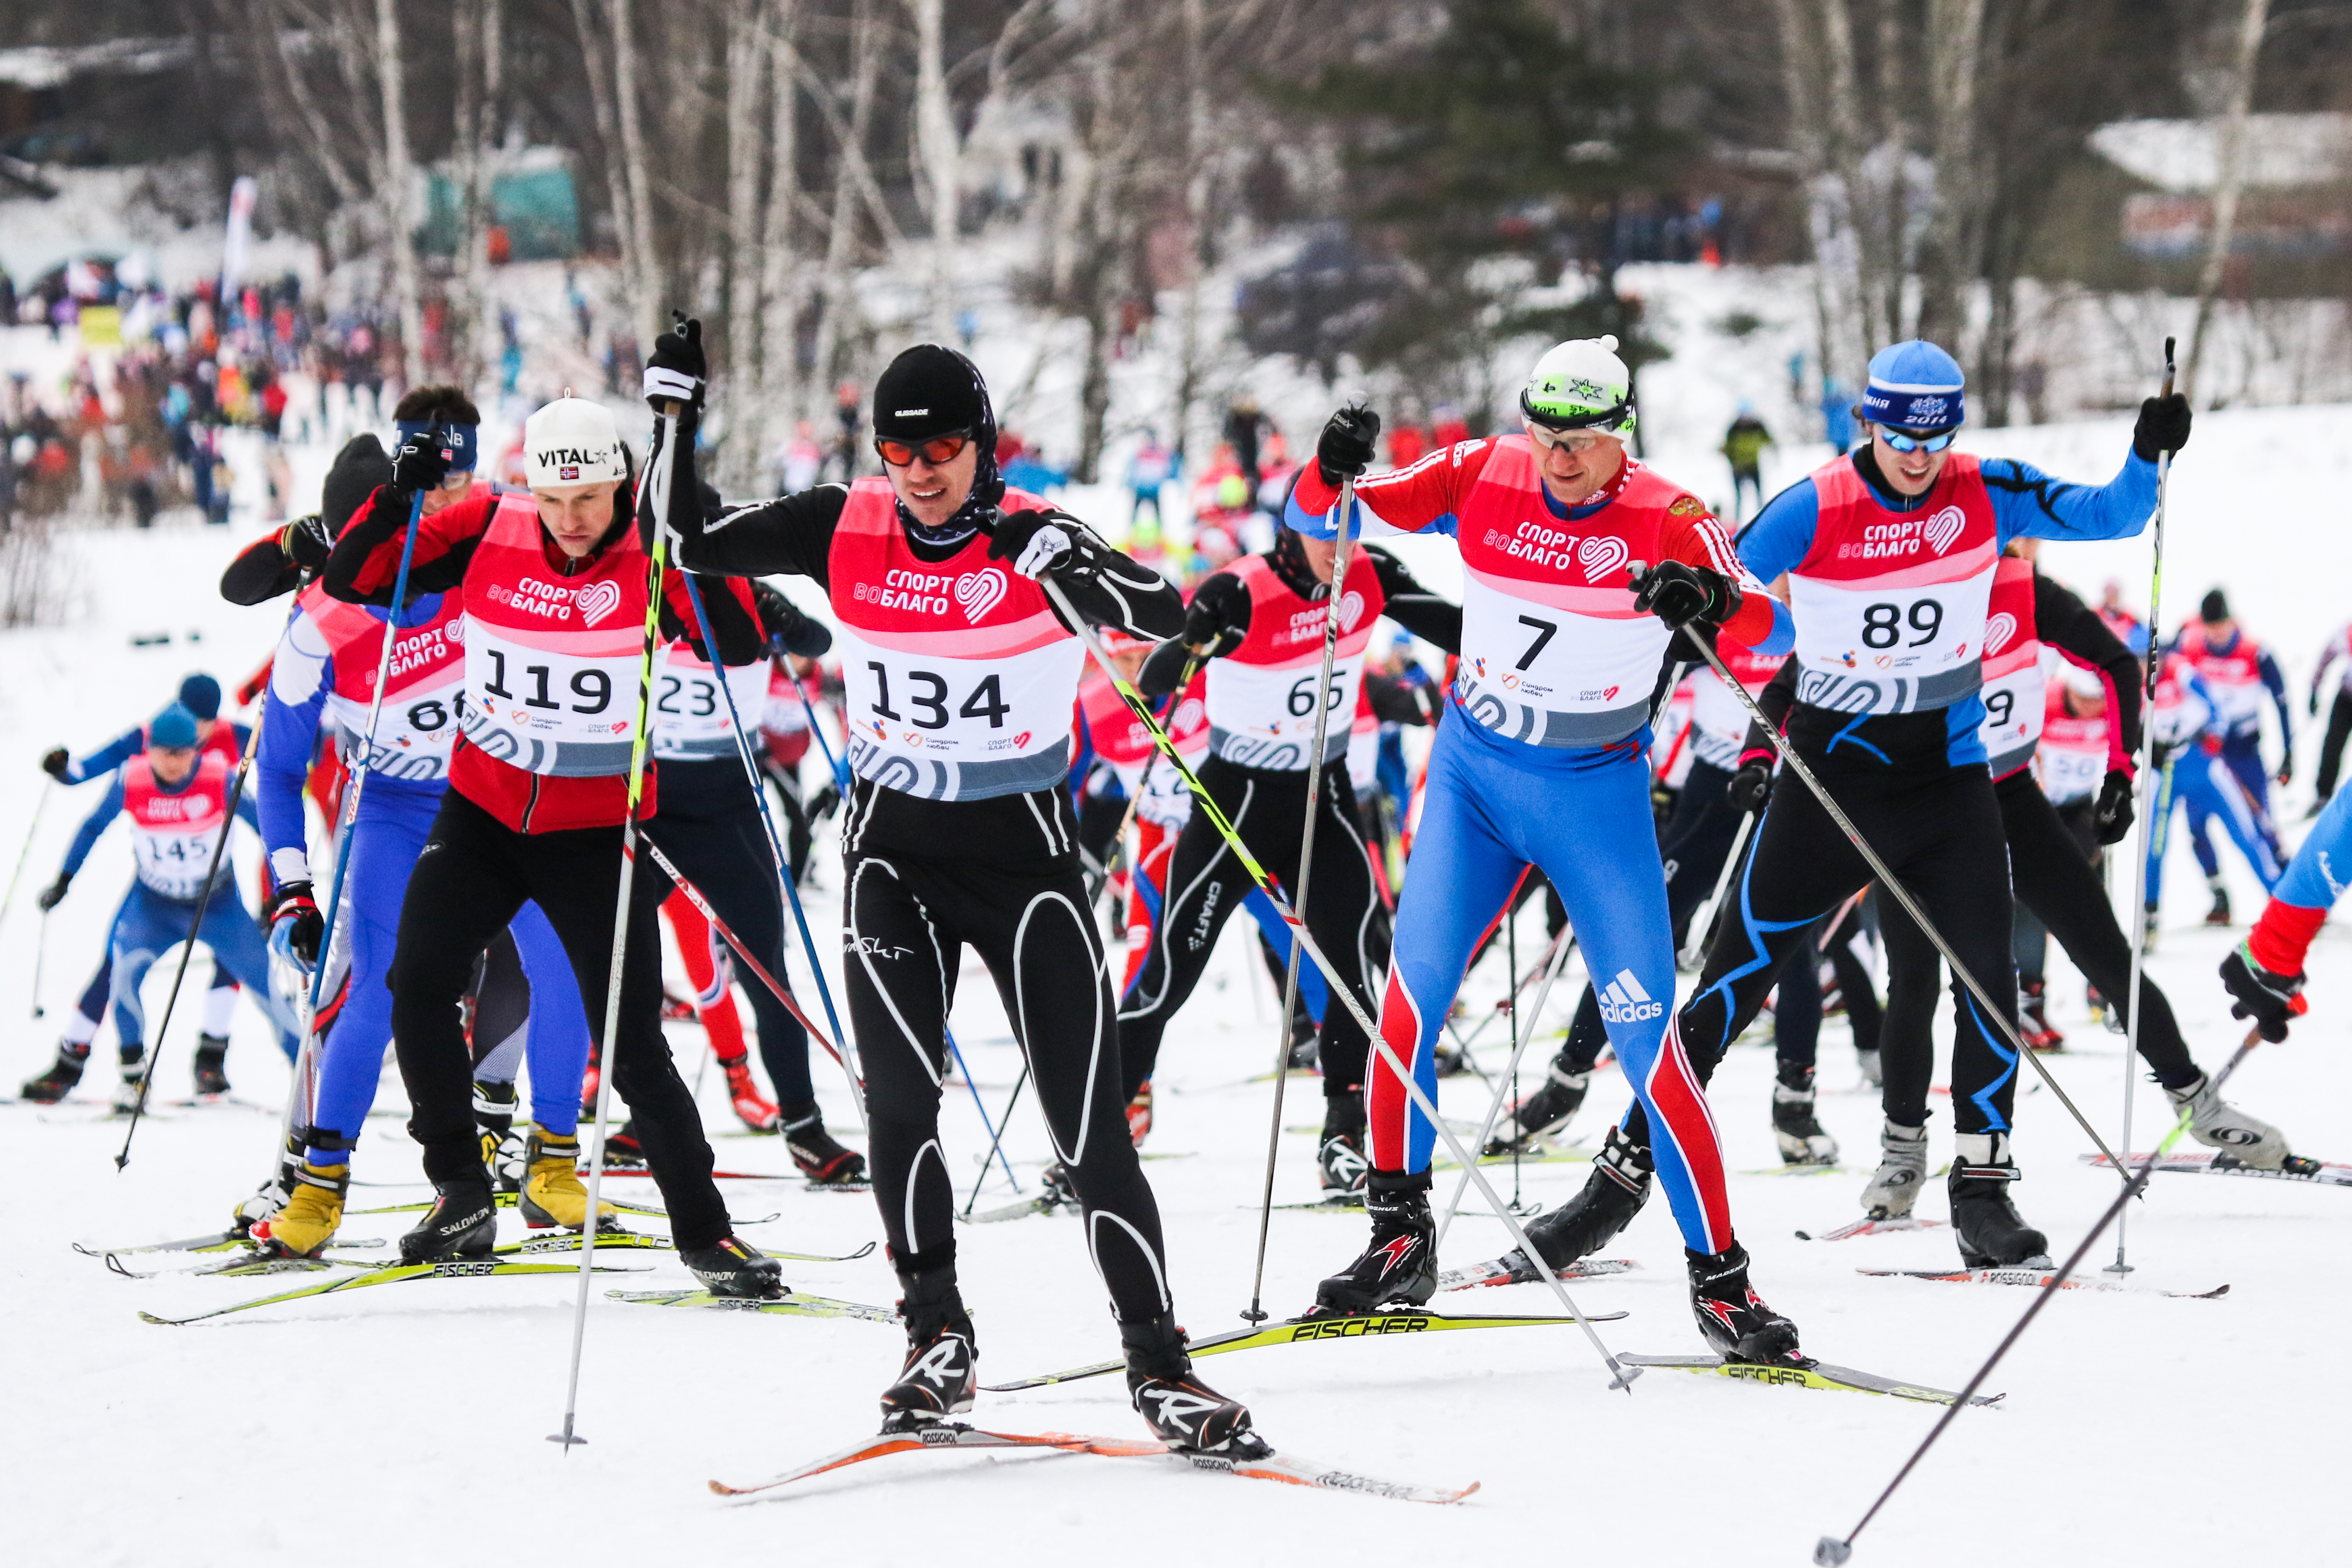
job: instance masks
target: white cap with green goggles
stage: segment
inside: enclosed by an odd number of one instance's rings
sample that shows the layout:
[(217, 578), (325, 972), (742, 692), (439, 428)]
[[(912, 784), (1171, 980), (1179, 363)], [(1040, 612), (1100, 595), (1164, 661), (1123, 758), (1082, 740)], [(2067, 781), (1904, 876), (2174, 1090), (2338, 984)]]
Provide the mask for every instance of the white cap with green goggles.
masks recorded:
[[(1630, 370), (1617, 354), (1618, 340), (1612, 334), (1594, 339), (1571, 340), (1558, 343), (1540, 356), (1519, 396), (1519, 407), (1531, 437), (1548, 447), (1570, 431), (1622, 437), (1632, 435), (1636, 420), (1632, 396)], [(1571, 440), (1571, 447), (1590, 443)]]

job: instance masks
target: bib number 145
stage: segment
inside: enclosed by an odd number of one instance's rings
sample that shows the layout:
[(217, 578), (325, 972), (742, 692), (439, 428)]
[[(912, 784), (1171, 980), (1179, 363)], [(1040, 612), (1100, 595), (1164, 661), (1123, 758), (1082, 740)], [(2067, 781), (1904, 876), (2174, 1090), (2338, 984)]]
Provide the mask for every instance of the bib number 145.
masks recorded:
[(1012, 706), (1003, 698), (998, 673), (990, 672), (971, 690), (950, 714), (949, 704), (951, 695), (949, 680), (935, 672), (919, 669), (905, 671), (904, 679), (912, 689), (900, 697), (911, 712), (903, 714), (893, 707), (889, 670), (879, 661), (868, 661), (867, 668), (875, 677), (877, 695), (870, 710), (893, 722), (908, 722), (921, 730), (944, 730), (954, 717), (985, 720), (991, 729), (1002, 729)]

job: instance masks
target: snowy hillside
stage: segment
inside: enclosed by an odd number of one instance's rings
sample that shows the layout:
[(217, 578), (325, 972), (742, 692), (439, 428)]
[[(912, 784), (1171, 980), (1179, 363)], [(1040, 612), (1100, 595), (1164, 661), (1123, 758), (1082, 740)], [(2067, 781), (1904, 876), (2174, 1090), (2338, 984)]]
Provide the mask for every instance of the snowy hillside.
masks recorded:
[[(1362, 1553), (1433, 1565), (1496, 1556), (1682, 1565), (1802, 1563), (1819, 1535), (1846, 1531), (1939, 1412), (1925, 1404), (1652, 1373), (1617, 1394), (1574, 1330), (1542, 1328), (1296, 1346), (1203, 1361), (1203, 1376), (1249, 1403), (1277, 1446), (1375, 1476), (1484, 1487), (1454, 1510), (1290, 1490), (1110, 1458), (908, 1455), (733, 1505), (702, 1483), (755, 1480), (867, 1434), (901, 1344), (895, 1330), (857, 1321), (653, 1310), (604, 1300), (604, 1288), (688, 1285), (667, 1254), (610, 1254), (590, 1312), (577, 1451), (556, 1449), (573, 1291), (570, 1278), (425, 1281), (173, 1329), (144, 1324), (307, 1281), (118, 1278), (68, 1244), (131, 1244), (215, 1229), (269, 1165), (277, 1112), (237, 1104), (159, 1110), (116, 1174), (110, 1031), (68, 1105), (0, 1104), (16, 1195), (0, 1215), (0, 1359), (11, 1396), (0, 1437), (0, 1504), (9, 1563), (37, 1564), (505, 1563), (551, 1554), (583, 1564), (736, 1561), (1294, 1564)], [(2252, 1181), (2161, 1177), (2129, 1222), (2133, 1292), (2059, 1298), (1992, 1379), (2000, 1407), (1966, 1413), (1856, 1549), (1861, 1565), (2329, 1560), (2336, 1453), (2321, 1427), (2347, 1385), (2320, 1310), (2352, 1273), (2336, 1250), (2352, 1192)], [(0, 1079), (37, 1073), (97, 956), (130, 862), (118, 826), (45, 926), (32, 904), (101, 787), (45, 788), (36, 759), (54, 743), (86, 750), (147, 717), (194, 668), (235, 686), (269, 653), (283, 610), (228, 607), (213, 586), (244, 528), (68, 534), (79, 609), (65, 626), (0, 634), (0, 847), (38, 816), (0, 944)], [(1781, 1176), (1768, 1120), (1769, 1049), (1740, 1047), (1714, 1080), (1737, 1220), (1761, 1289), (1824, 1360), (1956, 1389), (2026, 1306), (2025, 1291), (1864, 1278), (1856, 1268), (1948, 1266), (1948, 1231), (1822, 1244), (1793, 1239), (1851, 1219), (1880, 1121), (1836, 1022), (1822, 1040), (1822, 1120), (1845, 1147), (1844, 1173)], [(2165, 622), (2218, 583), (2301, 680), (2324, 637), (2352, 612), (2352, 406), (2204, 416), (2173, 480)], [(1166, 1042), (1148, 1166), (1166, 1217), (1178, 1313), (1196, 1336), (1232, 1328), (1247, 1300), (1268, 1110), (1275, 1005), (1244, 936), (1230, 930), (1209, 978)], [(1118, 1344), (1076, 1224), (1054, 1216), (966, 1229), (960, 1258), (990, 1381), (1114, 1356)], [(2256, 1052), (2229, 1093), (2319, 1158), (2352, 1158), (2352, 945), (2329, 931), (2313, 951), (2314, 1016), (2288, 1047)], [(1614, 1351), (1696, 1352), (1672, 1219), (1655, 1202), (1610, 1250), (1643, 1269), (1572, 1287)], [(2201, 890), (2182, 849), (2153, 967), (2203, 1065), (2218, 1067), (2240, 1035), (2212, 971), (2261, 900), (2241, 879), (2237, 933), (2197, 927)], [(2031, 1079), (2019, 1099), (2020, 1205), (2063, 1252), (2109, 1201), (2114, 1178), (2078, 1164), (2083, 1135)], [(795, 1180), (727, 1184), (746, 1235), (768, 1248), (845, 1254), (880, 1237), (869, 1197), (809, 1193)], [(1362, 1243), (1361, 1216), (1280, 1212), (1266, 1260), (1267, 1304), (1291, 1313)], [(2119, 1138), (2125, 1062), (2053, 954), (2054, 1012), (2071, 1047), (2044, 1065)], [(1140, 1435), (1115, 1378), (982, 1399), (977, 1416), (1007, 1427)], [(1654, 459), (1678, 479), (1706, 461), (1731, 408), (1669, 369), (1651, 383)], [(2123, 457), (2128, 422), (1975, 433), (1969, 445), (2100, 481)], [(968, 963), (954, 1026), (993, 1119), (1020, 1069), (992, 986)], [(423, 1193), (390, 1066), (355, 1170), (354, 1210)], [(2110, 574), (2145, 601), (2147, 542), (2053, 549), (2043, 564), (2089, 595)], [(238, 1100), (276, 1107), (287, 1070), (247, 1006), (227, 1064)], [(887, 1305), (895, 1284), (879, 1253), (848, 1264), (787, 1264), (795, 1289)], [(968, 1192), (987, 1142), (964, 1089), (951, 1083), (940, 1116), (951, 1169)], [(697, 1028), (670, 1026), (714, 1135), (736, 1128)], [(1563, 1162), (1488, 1171), (1534, 1204), (1564, 1201), (1590, 1167)], [(185, 995), (161, 1053), (160, 1100), (185, 1095), (194, 1017)], [(1547, 1291), (1528, 1285), (1440, 1299), (1448, 1311), (1553, 1312)], [(1502, 1226), (1466, 1213), (1444, 1248), (1448, 1266), (1503, 1251)], [(1313, 1196), (1312, 1139), (1285, 1135), (1276, 1202)], [(1006, 1143), (1025, 1194), (1048, 1152), (1025, 1102)], [(717, 1138), (722, 1167), (788, 1171), (772, 1142)], [(1626, 1097), (1608, 1074), (1571, 1131), (1591, 1145)], [(835, 930), (838, 862), (825, 847), (809, 918)], [(862, 1145), (839, 1076), (818, 1072), (829, 1123)], [(1450, 1115), (1481, 1115), (1486, 1089), (1467, 1074), (1444, 1085)], [(344, 1235), (393, 1242), (408, 1216), (353, 1215)], [(2140, 1084), (2136, 1148), (2156, 1137), (2161, 1095)], [(1285, 1123), (1314, 1122), (1316, 1084), (1291, 1083)], [(1414, 548), (1433, 584), (1459, 581), (1439, 545)], [(1467, 994), (1468, 1021), (1487, 1016), (1499, 984), (1485, 973)], [(1507, 1060), (1496, 1023), (1478, 1045), (1487, 1071)], [(147, 988), (152, 1019), (171, 983), (167, 959)], [(2284, 817), (2298, 831), (2309, 787), (2299, 777)], [(1544, 1032), (1562, 1026), (1574, 994), (1561, 986)], [(297, 479), (315, 487), (324, 455), (306, 452)], [(1000, 1172), (979, 1206), (1013, 1201)], [(1782, 482), (1816, 459), (1780, 452)], [(2218, 1301), (2156, 1295), (2231, 1286)]]

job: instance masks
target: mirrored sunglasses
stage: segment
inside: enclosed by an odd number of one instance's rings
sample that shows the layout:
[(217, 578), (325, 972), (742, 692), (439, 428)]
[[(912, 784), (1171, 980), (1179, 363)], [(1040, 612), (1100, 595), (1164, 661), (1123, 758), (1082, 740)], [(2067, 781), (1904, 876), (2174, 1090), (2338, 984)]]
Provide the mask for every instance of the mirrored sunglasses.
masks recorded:
[(916, 442), (908, 442), (887, 438), (877, 438), (875, 444), (877, 453), (887, 464), (898, 467), (909, 466), (919, 453), (926, 462), (936, 466), (953, 461), (971, 440), (970, 432), (955, 432)]

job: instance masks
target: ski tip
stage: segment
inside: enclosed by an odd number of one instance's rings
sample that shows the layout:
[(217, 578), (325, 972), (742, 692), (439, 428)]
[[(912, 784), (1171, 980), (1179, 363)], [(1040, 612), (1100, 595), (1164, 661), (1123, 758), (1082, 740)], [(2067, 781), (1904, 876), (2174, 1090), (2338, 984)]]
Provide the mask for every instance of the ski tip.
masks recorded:
[(1825, 1535), (1818, 1541), (1811, 1562), (1825, 1568), (1838, 1568), (1848, 1562), (1852, 1555), (1852, 1546), (1849, 1541)]
[(154, 1315), (144, 1310), (141, 1310), (138, 1315), (142, 1321), (163, 1326), (184, 1326), (185, 1320), (173, 1320)]
[(715, 1495), (725, 1497), (742, 1495), (742, 1489), (735, 1488), (714, 1479), (707, 1481), (708, 1488)]

